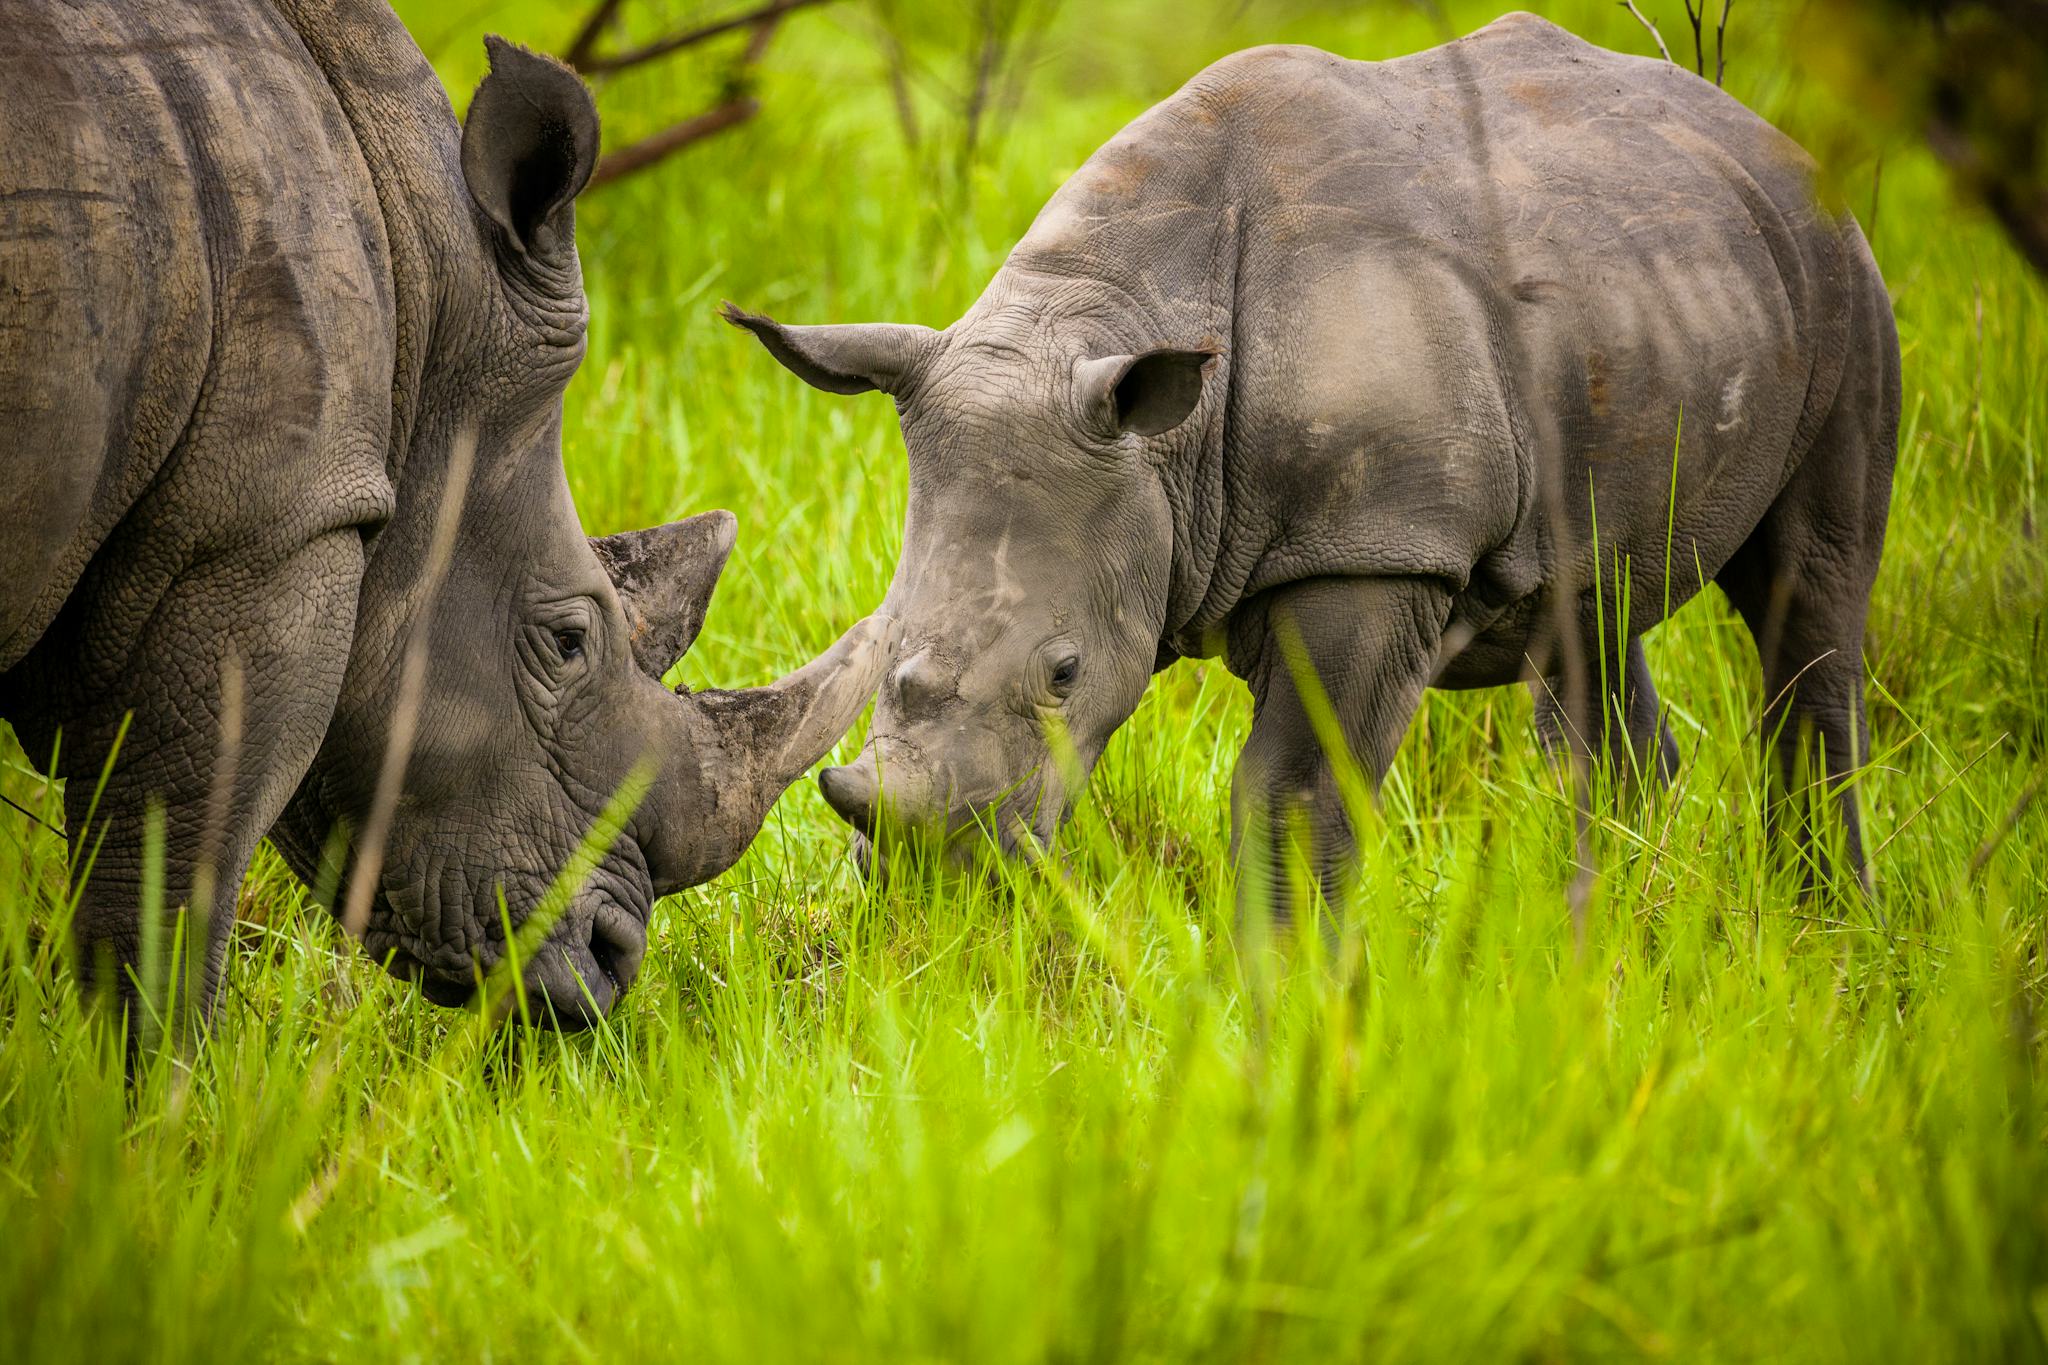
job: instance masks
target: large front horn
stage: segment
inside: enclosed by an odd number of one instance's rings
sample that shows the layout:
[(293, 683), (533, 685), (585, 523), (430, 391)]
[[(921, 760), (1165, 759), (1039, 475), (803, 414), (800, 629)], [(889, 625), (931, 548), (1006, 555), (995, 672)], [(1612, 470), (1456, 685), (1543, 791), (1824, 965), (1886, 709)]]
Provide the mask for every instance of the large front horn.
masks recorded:
[(850, 727), (880, 683), (901, 633), (894, 618), (877, 614), (857, 623), (820, 657), (772, 685), (756, 689), (680, 694), (656, 791), (651, 795), (649, 865), (660, 894), (703, 882), (729, 867), (746, 849), (778, 796), (829, 751)]

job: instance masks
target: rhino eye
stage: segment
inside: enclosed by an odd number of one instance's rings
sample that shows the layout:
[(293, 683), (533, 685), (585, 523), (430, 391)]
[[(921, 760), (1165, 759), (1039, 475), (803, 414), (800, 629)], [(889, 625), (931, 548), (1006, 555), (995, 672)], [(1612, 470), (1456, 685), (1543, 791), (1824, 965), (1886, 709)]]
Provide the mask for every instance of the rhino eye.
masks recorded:
[(1062, 658), (1054, 667), (1050, 676), (1050, 685), (1056, 694), (1064, 696), (1071, 691), (1078, 677), (1080, 661), (1077, 656), (1069, 655)]
[(553, 633), (554, 642), (561, 658), (566, 661), (573, 660), (580, 657), (584, 650), (584, 632), (576, 629), (560, 629)]

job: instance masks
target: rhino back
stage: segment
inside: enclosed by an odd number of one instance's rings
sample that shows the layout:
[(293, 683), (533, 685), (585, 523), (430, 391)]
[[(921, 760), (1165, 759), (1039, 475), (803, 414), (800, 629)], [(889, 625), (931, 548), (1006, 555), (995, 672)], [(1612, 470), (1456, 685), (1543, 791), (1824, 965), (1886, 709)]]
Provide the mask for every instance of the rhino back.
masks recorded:
[(187, 565), (225, 555), (256, 563), (320, 525), (375, 514), (390, 404), (390, 284), (382, 224), (361, 156), (324, 78), (295, 31), (261, 0), (163, 0), (143, 6), (104, 0), (53, 6), (10, 0), (0, 7), (0, 80), (10, 92), (0, 144), (0, 397), (10, 438), (0, 445), (1, 516), (27, 532), (0, 544), (0, 673), (10, 669), (56, 628), (67, 605), (76, 618), (63, 667), (88, 674), (122, 668), (158, 598)]
[[(1674, 562), (1712, 572), (1740, 542), (1795, 468), (1827, 411), (1847, 352), (1848, 295), (1875, 275), (1852, 227), (1816, 206), (1812, 163), (1788, 138), (1689, 71), (1602, 51), (1539, 19), (1517, 14), (1439, 49), (1373, 64), (1298, 47), (1252, 49), (1215, 64), (1104, 146), (1050, 202), (1009, 263), (1020, 276), (1097, 277), (1173, 344), (1223, 338), (1229, 394), (1216, 433), (1228, 505), (1218, 510), (1215, 567), (1188, 633), (1204, 632), (1250, 593), (1317, 574), (1429, 573), (1467, 590), (1475, 614), (1493, 614), (1575, 569), (1589, 570), (1595, 505), (1603, 547), (1661, 566), (1676, 425), (1685, 412)], [(1567, 534), (1552, 540), (1533, 515), (1542, 476), (1566, 488)], [(1662, 573), (1639, 574), (1638, 591), (1656, 597)]]

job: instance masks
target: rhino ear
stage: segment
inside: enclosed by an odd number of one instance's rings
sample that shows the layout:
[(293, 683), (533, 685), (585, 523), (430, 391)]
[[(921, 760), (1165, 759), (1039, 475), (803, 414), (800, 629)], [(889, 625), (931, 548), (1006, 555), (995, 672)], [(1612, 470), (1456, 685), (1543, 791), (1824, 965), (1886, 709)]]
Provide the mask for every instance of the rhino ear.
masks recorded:
[(810, 385), (830, 393), (849, 395), (877, 390), (901, 397), (918, 362), (938, 343), (940, 333), (924, 326), (880, 323), (821, 326), (784, 326), (765, 316), (749, 314), (727, 301), (719, 309), (725, 320), (754, 334), (777, 360)]
[(1084, 362), (1076, 368), (1077, 397), (1081, 410), (1100, 431), (1151, 436), (1176, 428), (1191, 415), (1201, 399), (1205, 379), (1213, 367), (1217, 354), (1210, 350), (1159, 349), (1136, 355), (1112, 356)]
[(573, 227), (571, 202), (589, 180), (597, 158), (600, 137), (598, 113), (589, 91), (569, 67), (491, 34), (485, 41), (491, 68), (472, 100), (462, 133), (461, 165), (471, 195), (519, 254), (556, 249)]
[(715, 585), (736, 538), (736, 519), (730, 511), (717, 510), (658, 527), (589, 539), (591, 547), (613, 583), (631, 630), (631, 644), (636, 665), (657, 680), (685, 653), (701, 629)]

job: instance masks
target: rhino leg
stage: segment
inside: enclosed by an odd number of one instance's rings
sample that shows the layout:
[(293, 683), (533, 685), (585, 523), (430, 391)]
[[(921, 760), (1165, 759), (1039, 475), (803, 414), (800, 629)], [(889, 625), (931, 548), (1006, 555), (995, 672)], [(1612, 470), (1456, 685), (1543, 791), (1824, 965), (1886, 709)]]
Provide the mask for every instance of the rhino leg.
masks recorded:
[[(218, 559), (174, 579), (138, 640), (134, 657), (148, 663), (126, 673), (116, 686), (60, 717), (67, 828), (78, 873), (90, 866), (73, 926), (83, 983), (128, 1011), (131, 1043), (154, 1035), (162, 1011), (139, 1008), (135, 985), (143, 964), (143, 897), (149, 874), (145, 832), (151, 808), (163, 810), (162, 905), (191, 910), (190, 925), (204, 924), (204, 942), (185, 949), (183, 979), (175, 983), (184, 1022), (204, 1020), (217, 992), (240, 883), (256, 844), (280, 815), (319, 748), (346, 668), (364, 556), (360, 534), (350, 528), (320, 536), (273, 563)], [(87, 812), (125, 714), (131, 717), (89, 828)], [(166, 924), (158, 962), (168, 964), (170, 930)], [(92, 637), (89, 617), (80, 637)]]
[[(1333, 905), (1356, 852), (1356, 838), (1345, 803), (1344, 776), (1347, 767), (1376, 788), (1394, 758), (1433, 671), (1450, 600), (1441, 583), (1420, 579), (1332, 579), (1309, 580), (1264, 594), (1231, 633), (1230, 666), (1254, 691), (1254, 720), (1232, 781), (1232, 851), (1239, 868), (1239, 911), (1245, 917), (1270, 909), (1277, 924), (1293, 918), (1286, 852), (1293, 833), (1305, 837), (1310, 870)], [(1334, 754), (1318, 734), (1319, 689), (1347, 752)]]
[[(1828, 865), (1813, 815), (1816, 807), (1834, 806), (1843, 824), (1843, 854), (1865, 891), (1871, 890), (1852, 778), (1869, 756), (1862, 647), (1870, 591), (1878, 568), (1889, 507), (1898, 423), (1897, 348), (1879, 343), (1876, 356), (1860, 369), (1853, 361), (1814, 447), (1747, 541), (1716, 577), (1755, 640), (1762, 667), (1765, 702), (1762, 730), (1773, 786), (1767, 821), (1774, 829), (1794, 825), (1809, 891), (1828, 876)], [(1874, 323), (1890, 335), (1888, 303)], [(1867, 325), (1877, 308), (1859, 311)]]
[(1652, 783), (1664, 785), (1676, 777), (1680, 760), (1676, 740), (1664, 722), (1659, 699), (1646, 662), (1640, 636), (1630, 636), (1619, 658), (1609, 660), (1604, 670), (1596, 660), (1586, 666), (1589, 697), (1576, 716), (1570, 714), (1566, 685), (1561, 677), (1545, 677), (1530, 682), (1536, 728), (1547, 751), (1561, 758), (1573, 755), (1591, 761), (1602, 758), (1622, 784), (1640, 791)]

